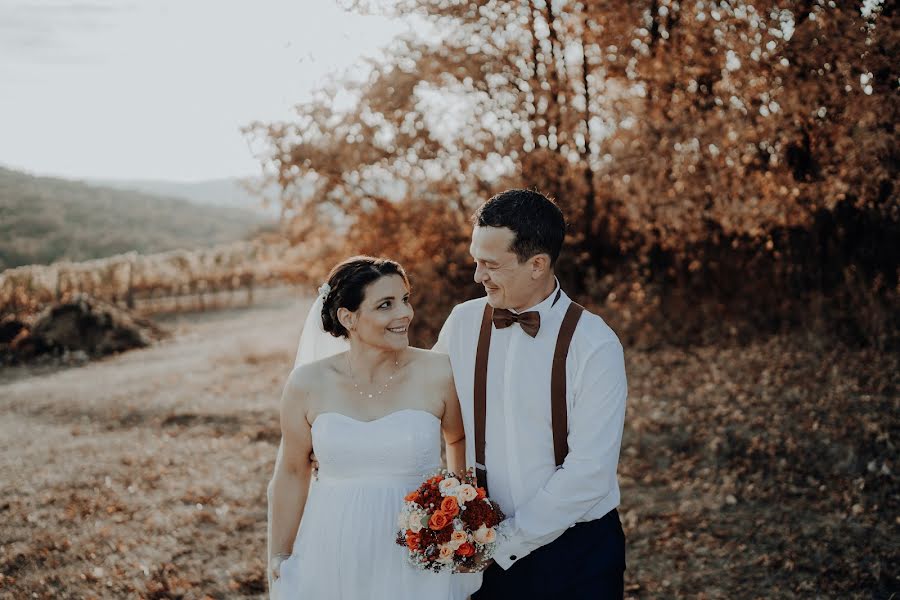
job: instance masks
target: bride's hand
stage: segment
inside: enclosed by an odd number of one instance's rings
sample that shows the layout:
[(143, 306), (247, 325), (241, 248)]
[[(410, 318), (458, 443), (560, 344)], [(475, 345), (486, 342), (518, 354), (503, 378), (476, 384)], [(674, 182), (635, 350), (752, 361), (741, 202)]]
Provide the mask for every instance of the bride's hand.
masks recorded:
[(311, 464), (312, 470), (312, 476), (317, 479), (318, 474), (319, 464), (314, 453), (310, 453), (309, 459)]
[(270, 564), (270, 569), (273, 580), (277, 580), (281, 575), (280, 571), (281, 565), (286, 559), (290, 557), (290, 554), (278, 554), (271, 559)]

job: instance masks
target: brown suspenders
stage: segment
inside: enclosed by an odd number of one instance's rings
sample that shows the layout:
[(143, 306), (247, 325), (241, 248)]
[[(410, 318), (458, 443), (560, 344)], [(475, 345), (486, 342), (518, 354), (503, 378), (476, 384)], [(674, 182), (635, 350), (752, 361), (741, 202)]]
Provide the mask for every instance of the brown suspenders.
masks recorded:
[[(567, 436), (568, 429), (566, 397), (566, 360), (573, 335), (584, 308), (575, 302), (571, 302), (561, 324), (554, 352), (551, 373), (551, 411), (555, 461), (560, 467), (568, 453)], [(476, 476), (479, 485), (487, 490), (487, 480), (485, 462), (485, 442), (488, 359), (492, 329), (493, 308), (486, 304), (481, 325), (476, 354), (474, 378), (474, 415)]]
[(563, 319), (558, 336), (553, 359), (551, 375), (551, 411), (556, 465), (561, 466), (568, 452), (567, 437), (568, 428), (566, 394), (566, 360), (573, 335), (584, 308), (575, 302), (571, 302)]
[(485, 462), (485, 443), (486, 409), (488, 355), (493, 324), (492, 323), (493, 308), (487, 303), (485, 307), (477, 346), (474, 379), (475, 458), (477, 483), (487, 491), (487, 482)]

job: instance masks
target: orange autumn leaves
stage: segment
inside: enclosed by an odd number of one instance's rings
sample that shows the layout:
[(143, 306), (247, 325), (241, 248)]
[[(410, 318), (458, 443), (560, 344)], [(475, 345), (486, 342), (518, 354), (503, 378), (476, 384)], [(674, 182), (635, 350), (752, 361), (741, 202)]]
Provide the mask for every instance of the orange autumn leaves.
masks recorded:
[[(247, 130), (281, 193), (288, 236), (297, 243), (334, 252), (317, 261), (326, 265), (358, 252), (389, 256), (406, 265), (419, 302), (412, 332), (414, 345), (432, 344), (452, 305), (481, 294), (473, 284), (468, 249), (472, 210), (493, 194), (511, 187), (537, 188), (559, 201), (571, 225), (559, 272), (564, 285), (603, 307), (643, 342), (705, 340), (721, 331), (749, 331), (797, 323), (814, 326), (829, 318), (887, 346), (897, 299), (897, 274), (892, 243), (897, 228), (895, 147), (897, 102), (894, 53), (900, 39), (896, 11), (841, 2), (759, 3), (742, 0), (711, 5), (706, 1), (637, 3), (619, 2), (492, 2), (487, 10), (449, 9), (454, 3), (430, 0), (396, 2), (441, 29), (440, 53), (428, 37), (407, 41), (350, 95), (358, 100), (340, 109), (327, 92), (303, 105), (295, 122), (256, 123)], [(444, 127), (443, 111), (459, 106), (453, 128)], [(349, 7), (364, 10), (373, 2), (348, 0)], [(706, 326), (725, 318), (738, 322), (721, 328)], [(671, 313), (687, 315), (674, 326)]]

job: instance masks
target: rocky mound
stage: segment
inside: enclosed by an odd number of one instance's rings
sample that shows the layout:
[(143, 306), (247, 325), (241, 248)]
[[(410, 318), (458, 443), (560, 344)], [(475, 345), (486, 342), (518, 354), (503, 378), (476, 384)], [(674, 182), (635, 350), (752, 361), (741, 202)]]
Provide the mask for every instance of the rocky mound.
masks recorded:
[(14, 319), (6, 319), (0, 323), (0, 364), (14, 364), (48, 359), (87, 360), (146, 346), (166, 336), (166, 332), (152, 322), (117, 306), (83, 294), (79, 294), (66, 302), (51, 305), (28, 322)]

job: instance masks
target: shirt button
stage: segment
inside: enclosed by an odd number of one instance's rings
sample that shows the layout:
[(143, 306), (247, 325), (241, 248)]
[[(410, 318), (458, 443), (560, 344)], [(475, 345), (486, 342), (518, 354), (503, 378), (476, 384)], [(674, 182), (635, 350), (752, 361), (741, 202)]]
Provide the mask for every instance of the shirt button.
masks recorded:
[(516, 555), (512, 555), (508, 558), (512, 561), (518, 560)]

